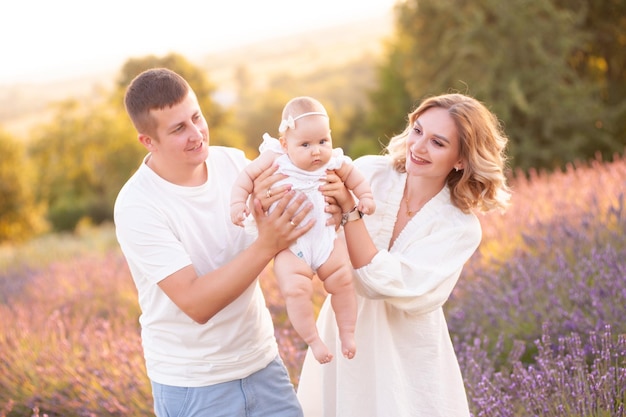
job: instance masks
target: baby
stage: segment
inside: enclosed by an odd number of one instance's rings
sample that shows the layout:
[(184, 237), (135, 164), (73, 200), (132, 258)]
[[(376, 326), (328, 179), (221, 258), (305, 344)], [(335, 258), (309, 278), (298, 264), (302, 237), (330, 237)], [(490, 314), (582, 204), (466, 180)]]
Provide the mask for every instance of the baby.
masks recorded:
[(326, 170), (334, 170), (359, 201), (357, 208), (361, 213), (372, 214), (375, 209), (375, 203), (368, 183), (340, 148), (333, 149), (328, 115), (323, 105), (311, 97), (296, 97), (288, 102), (284, 108), (279, 129), (280, 139), (271, 138), (266, 132), (261, 145), (259, 157), (250, 163), (238, 178), (232, 190), (231, 205), (231, 220), (242, 227), (249, 213), (246, 203), (252, 191), (254, 179), (275, 163), (279, 166), (278, 171), (289, 177), (275, 184), (289, 183), (295, 189), (306, 194), (314, 207), (309, 216), (316, 216), (317, 220), (313, 228), (288, 249), (277, 254), (274, 260), (274, 271), (282, 294), (285, 299), (287, 313), (294, 328), (310, 347), (315, 358), (321, 363), (329, 363), (334, 358), (319, 336), (316, 326), (314, 308), (311, 300), (313, 291), (312, 280), (316, 273), (331, 297), (331, 304), (335, 314), (344, 357), (352, 359), (357, 351), (354, 335), (357, 309), (349, 259), (345, 245), (336, 239), (336, 227), (325, 225), (329, 215), (324, 209), (326, 204), (323, 196), (319, 190), (320, 182), (326, 175)]

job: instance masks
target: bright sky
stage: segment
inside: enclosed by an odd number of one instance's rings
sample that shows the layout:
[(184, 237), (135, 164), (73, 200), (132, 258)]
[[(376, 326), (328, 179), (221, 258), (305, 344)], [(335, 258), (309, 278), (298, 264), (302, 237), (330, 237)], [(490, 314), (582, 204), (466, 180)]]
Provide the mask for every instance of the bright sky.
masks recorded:
[(3, 3), (0, 21), (0, 84), (68, 78), (73, 76), (117, 69), (130, 57), (151, 54), (161, 55), (174, 51), (187, 56), (213, 52), (236, 46), (317, 28), (329, 27), (383, 14), (392, 8), (395, 0), (116, 0), (99, 1), (79, 0), (12, 0)]

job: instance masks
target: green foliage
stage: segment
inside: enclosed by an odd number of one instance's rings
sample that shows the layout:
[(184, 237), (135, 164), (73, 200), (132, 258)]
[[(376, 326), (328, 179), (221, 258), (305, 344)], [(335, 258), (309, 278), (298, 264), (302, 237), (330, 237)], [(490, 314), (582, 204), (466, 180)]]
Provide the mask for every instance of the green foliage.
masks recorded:
[[(96, 226), (85, 222), (79, 224), (76, 230), (71, 233), (51, 233), (40, 235), (26, 241), (0, 246), (0, 274), (11, 275), (9, 271), (16, 268), (24, 268), (29, 270), (46, 268), (54, 262), (59, 262), (92, 255), (103, 255), (113, 250), (120, 250), (115, 234), (115, 229), (112, 223), (106, 223)], [(0, 303), (6, 302), (11, 292), (5, 290), (11, 285), (20, 287), (27, 281), (16, 279), (10, 279), (11, 282), (1, 282), (0, 287)]]
[(576, 22), (577, 29), (587, 34), (585, 41), (576, 45), (574, 50), (570, 57), (570, 64), (577, 72), (583, 78), (595, 81), (600, 85), (602, 101), (607, 105), (609, 123), (606, 128), (617, 138), (626, 138), (626, 70), (626, 14), (626, 3), (622, 0), (554, 0), (558, 7), (581, 14), (581, 19)]
[(32, 138), (30, 149), (31, 158), (37, 168), (37, 177), (35, 181), (36, 198), (38, 202), (48, 204), (48, 217), (55, 230), (73, 230), (81, 218), (85, 217), (97, 224), (112, 219), (112, 209), (117, 193), (124, 182), (137, 167), (145, 151), (134, 138), (136, 134), (127, 120), (118, 107), (112, 106), (107, 100), (89, 104), (81, 103), (75, 100), (68, 100), (57, 105), (56, 116), (51, 122), (37, 130), (38, 134)]
[(278, 128), (283, 107), (291, 97), (288, 93), (280, 90), (272, 90), (261, 93), (252, 89), (249, 78), (250, 74), (246, 67), (240, 67), (238, 70), (238, 104), (233, 128), (241, 131), (244, 138), (244, 145), (242, 148), (249, 158), (255, 158), (258, 154), (258, 149), (261, 142), (262, 135), (266, 132), (275, 137), (278, 135)]
[(0, 130), (0, 153), (1, 157), (0, 168), (0, 242), (24, 240), (44, 231), (46, 227), (43, 216), (43, 206), (36, 204), (31, 186), (32, 184), (33, 170), (31, 164), (26, 158), (23, 146), (9, 135)]
[[(386, 109), (397, 111), (398, 103), (408, 104), (407, 96), (419, 100), (426, 96), (456, 91), (467, 93), (483, 101), (503, 120), (506, 131), (511, 140), (510, 152), (513, 166), (526, 170), (532, 167), (552, 169), (578, 159), (590, 159), (598, 151), (610, 155), (623, 149), (625, 139), (611, 134), (612, 117), (601, 97), (601, 90), (596, 80), (580, 76), (571, 65), (571, 57), (578, 46), (590, 41), (589, 33), (579, 29), (585, 14), (555, 7), (554, 2), (543, 0), (513, 0), (506, 2), (495, 0), (480, 0), (472, 2), (460, 2), (452, 0), (410, 0), (398, 4), (396, 11), (397, 37), (389, 48), (387, 60), (381, 69), (379, 90), (374, 96), (374, 114), (383, 114)], [(400, 115), (392, 115), (391, 119), (399, 120)], [(401, 114), (405, 115), (410, 109), (409, 105)], [(377, 126), (385, 127), (381, 122), (372, 123)], [(623, 56), (624, 50), (614, 52)]]
[(239, 145), (242, 141), (240, 135), (231, 129), (232, 114), (223, 110), (211, 97), (215, 90), (203, 72), (179, 55), (171, 54), (161, 58), (152, 56), (130, 59), (121, 70), (115, 90), (91, 102), (82, 102), (75, 99), (70, 99), (56, 104), (55, 115), (49, 123), (39, 126), (29, 145), (29, 156), (36, 168), (36, 176), (33, 181), (36, 202), (47, 207), (47, 217), (55, 231), (73, 231), (81, 219), (87, 219), (96, 224), (112, 220), (114, 201), (121, 187), (137, 168), (147, 152), (136, 139), (137, 135), (124, 109), (123, 96), (127, 85), (139, 72), (152, 67), (165, 66), (177, 71), (187, 79), (196, 93), (209, 122), (214, 145)]
[(364, 121), (364, 116), (368, 110), (367, 93), (375, 86), (375, 62), (372, 56), (366, 56), (335, 66), (329, 65), (322, 69), (299, 76), (287, 73), (281, 73), (272, 77), (264, 91), (255, 90), (252, 86), (250, 70), (244, 66), (239, 67), (236, 74), (238, 97), (236, 108), (235, 128), (240, 130), (245, 138), (245, 149), (249, 157), (257, 156), (262, 133), (267, 132), (276, 137), (282, 110), (287, 101), (295, 96), (306, 95), (314, 97), (322, 102), (329, 114), (333, 138), (333, 146), (342, 147), (347, 154), (354, 156), (352, 147), (357, 138), (361, 139), (359, 149), (363, 150), (363, 144), (367, 143), (364, 148), (375, 153), (379, 152), (378, 140), (368, 133)]
[(408, 112), (413, 108), (415, 101), (407, 89), (403, 78), (400, 72), (401, 68), (399, 64), (403, 57), (403, 44), (406, 48), (407, 43), (399, 41), (395, 47), (390, 47), (386, 62), (381, 64), (378, 69), (379, 82), (377, 88), (370, 92), (369, 98), (372, 103), (373, 110), (364, 119), (370, 133), (378, 133), (383, 136), (385, 146), (393, 135), (401, 133), (406, 125)]

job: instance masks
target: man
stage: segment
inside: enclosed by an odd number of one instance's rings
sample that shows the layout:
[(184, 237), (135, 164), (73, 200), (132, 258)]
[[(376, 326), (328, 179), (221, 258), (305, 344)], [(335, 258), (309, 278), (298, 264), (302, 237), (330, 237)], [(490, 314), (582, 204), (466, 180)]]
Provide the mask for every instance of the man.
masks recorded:
[(248, 162), (242, 151), (224, 147), (209, 147), (209, 130), (194, 93), (186, 81), (172, 70), (160, 68), (144, 71), (131, 82), (125, 96), (126, 109), (138, 133), (138, 140), (149, 152), (136, 172), (123, 187), (116, 200), (114, 214), (117, 237), (137, 288), (141, 314), (142, 341), (148, 376), (152, 384), (156, 416), (303, 416), (284, 366), (279, 356), (270, 315), (256, 278), (276, 253), (287, 247), (311, 228), (312, 222), (296, 228), (310, 209), (310, 203), (286, 187), (271, 189), (270, 172), (254, 186), (265, 187), (262, 196), (265, 207), (277, 200), (279, 209), (268, 214), (263, 211), (259, 198), (255, 198), (251, 211), (258, 225), (258, 237), (252, 237), (229, 221), (229, 198), (233, 182)]

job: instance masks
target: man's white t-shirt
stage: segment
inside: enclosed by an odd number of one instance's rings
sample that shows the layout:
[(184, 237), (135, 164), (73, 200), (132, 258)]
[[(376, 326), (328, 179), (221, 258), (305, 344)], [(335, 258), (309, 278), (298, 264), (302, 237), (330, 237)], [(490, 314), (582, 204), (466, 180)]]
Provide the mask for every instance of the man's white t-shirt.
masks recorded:
[(172, 184), (160, 177), (144, 163), (122, 188), (115, 203), (114, 216), (118, 241), (125, 256), (138, 291), (141, 314), (142, 341), (148, 376), (153, 381), (167, 385), (193, 387), (210, 385), (243, 378), (263, 368), (275, 358), (278, 353), (272, 320), (257, 280), (238, 298), (203, 325), (196, 323), (174, 304), (157, 284), (173, 273), (191, 264), (199, 276), (216, 269), (228, 262), (251, 243), (252, 237), (242, 228), (231, 224), (229, 202), (233, 183), (248, 162), (243, 153), (237, 149), (211, 146), (207, 160), (208, 179), (205, 184), (195, 187), (185, 187)]

